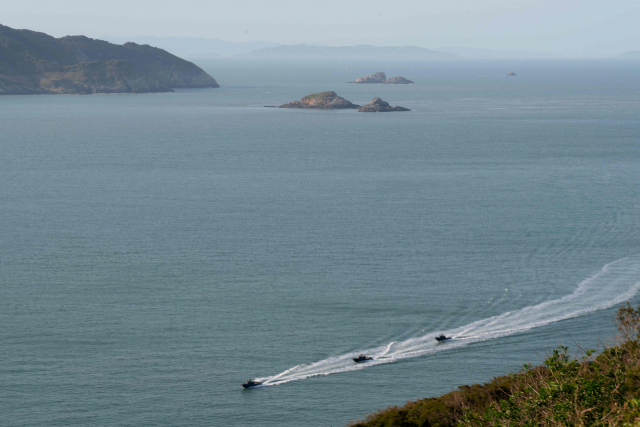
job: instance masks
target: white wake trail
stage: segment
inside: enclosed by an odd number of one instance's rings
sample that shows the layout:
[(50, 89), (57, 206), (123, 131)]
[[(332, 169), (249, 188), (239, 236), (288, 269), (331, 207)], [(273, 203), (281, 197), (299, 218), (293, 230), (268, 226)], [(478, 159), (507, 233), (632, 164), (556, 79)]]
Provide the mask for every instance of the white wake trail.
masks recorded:
[[(355, 370), (460, 347), (472, 343), (519, 333), (538, 327), (608, 308), (633, 298), (640, 289), (640, 255), (634, 255), (607, 264), (597, 273), (578, 284), (574, 292), (559, 299), (553, 300), (477, 321), (446, 332), (453, 340), (444, 345), (438, 345), (434, 339), (435, 332), (431, 332), (420, 337), (390, 343), (379, 347), (356, 351), (311, 363), (298, 365), (274, 376), (258, 379), (266, 385), (275, 385), (316, 376)], [(361, 352), (374, 357), (371, 362), (355, 364), (351, 359)]]

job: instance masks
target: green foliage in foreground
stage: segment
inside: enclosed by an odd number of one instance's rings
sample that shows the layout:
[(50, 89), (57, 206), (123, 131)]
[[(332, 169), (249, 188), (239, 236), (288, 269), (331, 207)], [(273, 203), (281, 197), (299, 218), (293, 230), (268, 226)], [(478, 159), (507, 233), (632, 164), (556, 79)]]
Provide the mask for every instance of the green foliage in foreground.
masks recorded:
[(462, 386), (457, 390), (437, 398), (422, 399), (399, 407), (390, 407), (368, 416), (365, 420), (351, 423), (350, 427), (416, 427), (521, 426), (525, 427), (544, 426), (597, 426), (640, 427), (640, 303), (636, 309), (628, 304), (617, 312), (616, 323), (621, 333), (621, 339), (618, 345), (604, 349), (597, 357), (594, 350), (583, 351), (578, 359), (569, 356), (567, 347), (562, 346), (555, 350), (542, 366), (534, 367), (526, 364), (519, 373), (496, 378), (484, 385)]

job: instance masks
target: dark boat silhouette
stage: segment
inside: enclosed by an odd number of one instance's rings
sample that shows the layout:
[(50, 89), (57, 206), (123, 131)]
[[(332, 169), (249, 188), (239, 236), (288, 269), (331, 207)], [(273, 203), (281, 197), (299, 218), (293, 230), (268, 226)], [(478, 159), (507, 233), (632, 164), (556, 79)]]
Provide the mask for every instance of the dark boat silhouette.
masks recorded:
[(448, 340), (450, 340), (453, 338), (445, 336), (444, 334), (440, 334), (440, 336), (435, 337), (436, 340), (440, 342)]
[(352, 359), (354, 362), (359, 363), (365, 362), (371, 360), (373, 360), (373, 357), (369, 357), (364, 355), (365, 354), (361, 354), (357, 357)]
[(256, 381), (249, 379), (247, 382), (242, 384), (243, 387), (246, 388), (256, 387), (257, 386), (262, 385), (262, 382)]

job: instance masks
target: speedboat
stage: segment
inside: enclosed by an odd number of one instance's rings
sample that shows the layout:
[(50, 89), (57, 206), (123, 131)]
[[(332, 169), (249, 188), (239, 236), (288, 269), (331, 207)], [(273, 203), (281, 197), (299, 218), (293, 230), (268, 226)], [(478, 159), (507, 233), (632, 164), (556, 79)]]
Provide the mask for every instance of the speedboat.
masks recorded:
[(373, 357), (369, 357), (364, 355), (365, 354), (361, 354), (357, 357), (352, 359), (354, 362), (359, 363), (365, 362), (371, 360), (373, 360)]
[(243, 387), (246, 388), (256, 387), (257, 386), (262, 385), (262, 382), (256, 381), (249, 379), (247, 382), (242, 384)]
[(435, 337), (436, 340), (440, 342), (448, 340), (450, 340), (453, 338), (445, 336), (444, 334), (440, 334), (440, 336)]

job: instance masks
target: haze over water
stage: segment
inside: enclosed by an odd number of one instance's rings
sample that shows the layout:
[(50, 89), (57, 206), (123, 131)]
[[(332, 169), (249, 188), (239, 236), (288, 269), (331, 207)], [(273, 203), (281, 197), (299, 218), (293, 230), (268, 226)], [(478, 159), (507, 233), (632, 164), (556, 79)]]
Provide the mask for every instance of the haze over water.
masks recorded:
[[(183, 90), (173, 94), (74, 96), (17, 96), (0, 98), (0, 232), (0, 411), (5, 425), (337, 426), (389, 405), (445, 393), (458, 385), (486, 381), (540, 360), (548, 349), (573, 340), (589, 347), (615, 333), (611, 318), (618, 304), (636, 295), (640, 280), (640, 162), (640, 63), (608, 61), (459, 61), (447, 63), (287, 63), (219, 61), (199, 64), (223, 86), (215, 90)], [(414, 110), (408, 113), (366, 114), (353, 111), (311, 111), (262, 108), (283, 103), (329, 89), (357, 104), (369, 103), (374, 96)], [(409, 86), (353, 85), (345, 83), (376, 71), (405, 76), (417, 83)], [(379, 358), (374, 364), (354, 365), (349, 359), (363, 350)], [(244, 391), (239, 385), (249, 377), (263, 378), (269, 386)], [(449, 344), (436, 344), (432, 336), (444, 332), (458, 338)]]

